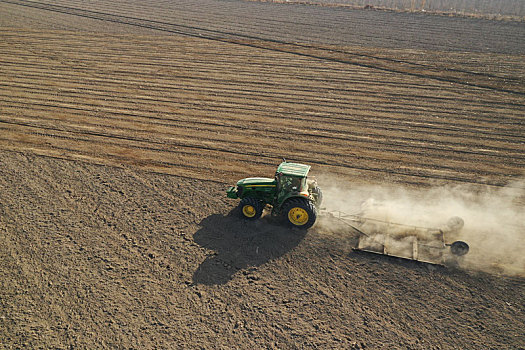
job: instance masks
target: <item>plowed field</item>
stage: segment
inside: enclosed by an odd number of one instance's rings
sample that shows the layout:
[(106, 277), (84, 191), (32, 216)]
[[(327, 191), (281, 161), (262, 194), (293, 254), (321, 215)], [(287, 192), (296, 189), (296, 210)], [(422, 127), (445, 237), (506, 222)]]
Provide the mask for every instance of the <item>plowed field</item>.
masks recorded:
[[(406, 186), (417, 189), (467, 184), (478, 191), (504, 188), (514, 192), (523, 205), (523, 178), (525, 162), (525, 26), (520, 23), (255, 3), (223, 2), (141, 4), (133, 1), (54, 2), (0, 1), (0, 310), (0, 343), (6, 348), (408, 348), (420, 349), (485, 348), (521, 348), (524, 343), (524, 279), (475, 271), (455, 270), (355, 253), (345, 236), (314, 228), (305, 233), (287, 230), (268, 218), (251, 225), (230, 214), (236, 203), (225, 198), (225, 186), (250, 175), (271, 176), (281, 158), (311, 164), (314, 175), (346, 184)], [(382, 34), (367, 17), (386, 18)], [(395, 37), (407, 26), (425, 40), (415, 41), (412, 34)], [(355, 27), (344, 26), (350, 20), (362, 33), (355, 41)], [(487, 29), (484, 37), (473, 34), (481, 28)], [(308, 19), (316, 15), (321, 27)]]

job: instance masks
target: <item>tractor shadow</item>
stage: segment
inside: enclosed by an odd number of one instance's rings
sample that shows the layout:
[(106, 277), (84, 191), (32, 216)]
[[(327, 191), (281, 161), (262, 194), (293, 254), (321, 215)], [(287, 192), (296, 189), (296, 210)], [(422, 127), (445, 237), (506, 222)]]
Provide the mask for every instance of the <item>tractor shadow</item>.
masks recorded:
[(217, 285), (224, 284), (231, 280), (237, 272), (262, 265), (269, 261), (285, 254), (297, 246), (306, 235), (306, 231), (290, 229), (278, 224), (274, 219), (267, 217), (254, 221), (247, 221), (239, 217), (235, 208), (227, 216), (215, 214), (205, 218), (199, 223), (201, 227), (193, 236), (194, 242), (205, 248), (213, 251), (200, 265), (193, 275), (194, 284)]

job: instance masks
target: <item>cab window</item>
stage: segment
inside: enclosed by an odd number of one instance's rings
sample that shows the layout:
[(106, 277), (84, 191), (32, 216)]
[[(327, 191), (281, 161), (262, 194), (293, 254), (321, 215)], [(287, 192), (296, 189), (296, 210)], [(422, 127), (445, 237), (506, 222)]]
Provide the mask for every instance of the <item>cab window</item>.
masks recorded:
[(302, 186), (302, 179), (300, 178), (288, 176), (281, 176), (280, 179), (280, 186), (283, 190), (288, 191), (299, 191), (300, 193)]

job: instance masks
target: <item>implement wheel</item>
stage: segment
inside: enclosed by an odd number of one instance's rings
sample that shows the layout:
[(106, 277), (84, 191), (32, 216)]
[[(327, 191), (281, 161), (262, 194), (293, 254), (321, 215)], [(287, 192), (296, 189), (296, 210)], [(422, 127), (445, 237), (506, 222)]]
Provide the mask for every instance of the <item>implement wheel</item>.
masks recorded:
[(286, 202), (283, 206), (282, 212), (284, 216), (285, 220), (290, 226), (305, 230), (313, 226), (316, 220), (317, 215), (317, 211), (314, 205), (311, 201), (305, 199), (299, 198), (292, 198)]
[(451, 253), (457, 256), (461, 256), (467, 254), (469, 250), (469, 248), (468, 244), (462, 241), (456, 241), (451, 244), (450, 249)]
[(239, 206), (242, 217), (247, 220), (255, 220), (260, 218), (264, 209), (261, 201), (254, 198), (243, 198), (240, 203)]

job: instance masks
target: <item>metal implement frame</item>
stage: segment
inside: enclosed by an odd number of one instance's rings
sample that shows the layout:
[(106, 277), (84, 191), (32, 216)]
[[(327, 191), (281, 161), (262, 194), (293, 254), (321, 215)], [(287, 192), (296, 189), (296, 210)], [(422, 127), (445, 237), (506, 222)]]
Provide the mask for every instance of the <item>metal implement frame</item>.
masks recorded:
[[(355, 231), (359, 236), (357, 246), (352, 249), (377, 254), (391, 256), (404, 259), (413, 260), (436, 265), (445, 265), (445, 254), (448, 246), (445, 242), (444, 232), (440, 229), (401, 224), (377, 219), (369, 218), (356, 214), (349, 214), (339, 211), (325, 211), (321, 214), (327, 215), (347, 225)], [(392, 230), (402, 231), (406, 234), (402, 241), (405, 246), (403, 250), (404, 254), (400, 254), (398, 249), (400, 240), (392, 237), (389, 233)], [(364, 227), (367, 223), (377, 223), (382, 225), (384, 232), (378, 233), (367, 233)], [(430, 242), (419, 238), (417, 232), (422, 232), (433, 238)]]

